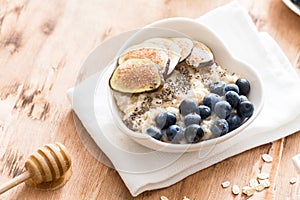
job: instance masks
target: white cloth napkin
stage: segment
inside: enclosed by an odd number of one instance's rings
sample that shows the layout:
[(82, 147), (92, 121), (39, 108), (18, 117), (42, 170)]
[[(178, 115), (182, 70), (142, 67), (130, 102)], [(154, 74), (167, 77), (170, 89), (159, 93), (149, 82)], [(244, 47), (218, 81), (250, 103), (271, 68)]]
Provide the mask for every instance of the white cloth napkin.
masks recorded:
[[(157, 152), (148, 149), (134, 142), (119, 130), (114, 123), (106, 98), (103, 94), (102, 86), (108, 83), (99, 81), (100, 74), (96, 73), (68, 91), (68, 95), (72, 103), (73, 109), (95, 142), (108, 157), (124, 181), (132, 196), (136, 196), (144, 191), (167, 187), (196, 172), (237, 154), (260, 145), (268, 143), (292, 134), (300, 129), (300, 79), (276, 42), (266, 33), (258, 32), (247, 12), (242, 7), (235, 3), (231, 3), (218, 8), (197, 19), (205, 24), (218, 34), (222, 41), (227, 45), (234, 56), (245, 61), (256, 69), (262, 77), (265, 91), (265, 103), (263, 109), (257, 119), (241, 133), (226, 141), (216, 145), (212, 148), (203, 149), (199, 152), (184, 153), (184, 154)], [(113, 58), (115, 51), (106, 53)], [(125, 42), (126, 37), (121, 39)]]

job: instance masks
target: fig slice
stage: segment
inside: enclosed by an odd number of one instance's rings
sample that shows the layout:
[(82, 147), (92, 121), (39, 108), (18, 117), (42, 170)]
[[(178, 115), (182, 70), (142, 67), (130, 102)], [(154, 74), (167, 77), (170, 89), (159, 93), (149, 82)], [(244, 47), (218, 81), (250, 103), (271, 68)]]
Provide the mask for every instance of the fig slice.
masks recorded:
[(157, 45), (149, 43), (140, 43), (142, 44), (135, 45), (125, 50), (121, 55), (118, 60), (118, 63), (121, 64), (126, 61), (133, 58), (145, 58), (149, 59), (158, 65), (163, 75), (166, 76), (168, 71), (170, 59), (169, 60), (168, 52), (166, 49)]
[(180, 49), (180, 55), (181, 57), (179, 61), (180, 62), (186, 59), (191, 53), (192, 49), (194, 45), (193, 46), (193, 42), (192, 40), (188, 38), (178, 37), (169, 38), (171, 39), (171, 40), (177, 44)]
[(123, 62), (118, 66), (116, 68), (112, 74), (110, 78), (109, 82), (111, 89), (124, 93), (138, 93), (155, 90), (164, 84), (164, 79), (158, 65), (149, 59), (145, 59), (133, 58), (134, 59), (129, 59)]
[(146, 43), (152, 43), (164, 48), (167, 49), (169, 58), (170, 58), (170, 61), (168, 70), (167, 75), (171, 74), (175, 68), (179, 61), (181, 57), (180, 53), (181, 51), (181, 50), (177, 44), (171, 40), (170, 39), (157, 37), (158, 38), (153, 38), (143, 41)]
[(214, 64), (214, 56), (212, 52), (206, 45), (202, 43), (197, 41), (193, 41), (194, 45), (190, 55), (188, 56), (186, 60), (187, 64), (195, 68), (210, 66)]

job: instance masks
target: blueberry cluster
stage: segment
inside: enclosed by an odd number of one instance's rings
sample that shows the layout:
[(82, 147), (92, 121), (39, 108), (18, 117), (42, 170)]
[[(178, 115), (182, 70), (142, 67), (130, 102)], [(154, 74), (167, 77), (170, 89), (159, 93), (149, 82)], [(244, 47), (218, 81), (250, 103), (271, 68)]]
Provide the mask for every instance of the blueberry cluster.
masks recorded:
[(163, 112), (158, 115), (155, 120), (155, 126), (151, 126), (146, 129), (146, 133), (156, 139), (161, 140), (164, 134), (165, 134), (169, 141), (173, 143), (180, 143), (184, 138), (187, 143), (198, 143), (204, 135), (204, 131), (201, 125), (201, 121), (213, 115), (216, 117), (210, 119), (215, 119), (210, 128), (211, 133), (216, 137), (222, 136), (242, 125), (245, 121), (253, 115), (254, 107), (253, 103), (248, 100), (247, 96), (250, 91), (250, 85), (249, 81), (243, 78), (237, 80), (235, 84), (227, 84), (221, 81), (212, 83), (209, 88), (210, 93), (204, 96), (202, 105), (198, 105), (195, 101), (188, 99), (183, 100), (179, 106), (179, 112), (183, 119), (184, 126), (178, 125), (176, 115), (171, 112)]
[(249, 81), (243, 78), (239, 78), (235, 84), (227, 84), (223, 82), (217, 82), (210, 85), (210, 93), (205, 96), (203, 100), (203, 104), (209, 106), (213, 111), (218, 118), (211, 126), (211, 132), (216, 136), (220, 136), (224, 135), (233, 130), (237, 128), (249, 118), (253, 115), (254, 110), (254, 106), (252, 102), (248, 100), (247, 96), (250, 91), (250, 85)]
[(300, 0), (291, 0), (293, 3), (299, 6), (300, 6)]
[(204, 105), (198, 106), (196, 102), (190, 99), (186, 99), (181, 102), (179, 107), (179, 111), (183, 118), (184, 127), (177, 124), (177, 117), (174, 113), (170, 112), (163, 112), (157, 115), (155, 119), (155, 126), (151, 126), (147, 128), (146, 133), (156, 139), (160, 141), (164, 134), (165, 134), (169, 141), (173, 143), (180, 143), (184, 138), (187, 143), (195, 143), (199, 142), (204, 135), (204, 130), (200, 125), (201, 121), (211, 115), (211, 109), (207, 106)]

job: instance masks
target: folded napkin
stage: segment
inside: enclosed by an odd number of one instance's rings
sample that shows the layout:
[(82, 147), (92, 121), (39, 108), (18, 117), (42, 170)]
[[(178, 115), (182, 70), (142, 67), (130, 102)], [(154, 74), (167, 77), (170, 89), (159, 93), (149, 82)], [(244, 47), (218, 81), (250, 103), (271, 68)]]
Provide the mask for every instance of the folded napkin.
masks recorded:
[[(183, 153), (169, 153), (153, 151), (134, 142), (119, 130), (114, 123), (105, 92), (105, 86), (108, 82), (102, 82), (101, 73), (95, 73), (68, 91), (68, 96), (72, 103), (73, 109), (95, 142), (108, 157), (124, 181), (132, 196), (136, 196), (144, 191), (167, 187), (198, 171), (208, 167), (225, 159), (257, 146), (271, 142), (289, 135), (300, 130), (300, 81), (298, 76), (284, 54), (274, 40), (266, 33), (258, 32), (247, 12), (235, 2), (213, 10), (196, 20), (205, 24), (219, 35), (222, 41), (229, 47), (232, 54), (257, 69), (263, 80), (265, 95), (265, 101), (263, 109), (255, 121), (242, 132), (229, 140), (197, 152)], [(106, 64), (113, 59), (118, 49), (130, 34), (115, 39), (114, 50), (100, 47), (94, 51), (105, 51), (105, 61), (99, 61), (99, 57), (91, 56), (90, 60), (97, 62), (102, 62), (101, 65)], [(102, 75), (106, 73), (104, 69)]]

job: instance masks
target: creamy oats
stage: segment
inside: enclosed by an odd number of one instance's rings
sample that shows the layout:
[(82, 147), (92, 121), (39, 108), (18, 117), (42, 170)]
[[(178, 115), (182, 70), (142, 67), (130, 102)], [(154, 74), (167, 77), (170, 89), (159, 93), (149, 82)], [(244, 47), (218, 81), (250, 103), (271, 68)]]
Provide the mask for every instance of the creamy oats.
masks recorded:
[[(223, 81), (226, 83), (235, 83), (239, 77), (234, 73), (229, 72), (220, 66), (213, 64), (213, 65), (196, 69), (191, 67), (184, 62), (180, 62), (176, 67), (172, 74), (166, 79), (164, 86), (156, 91), (137, 94), (127, 94), (119, 92), (113, 92), (116, 103), (119, 108), (123, 121), (128, 128), (134, 131), (144, 133), (146, 128), (151, 125), (155, 125), (155, 118), (160, 112), (169, 111), (177, 115), (177, 124), (183, 124), (183, 120), (179, 112), (178, 108), (182, 100), (189, 98), (195, 100), (198, 104), (202, 104), (203, 97), (209, 93), (209, 85), (214, 82)], [(210, 127), (213, 121), (218, 117), (212, 115), (205, 119), (200, 123), (204, 131), (204, 136), (201, 140), (206, 140), (214, 137), (210, 131)], [(163, 137), (163, 141), (167, 141), (167, 139)]]

